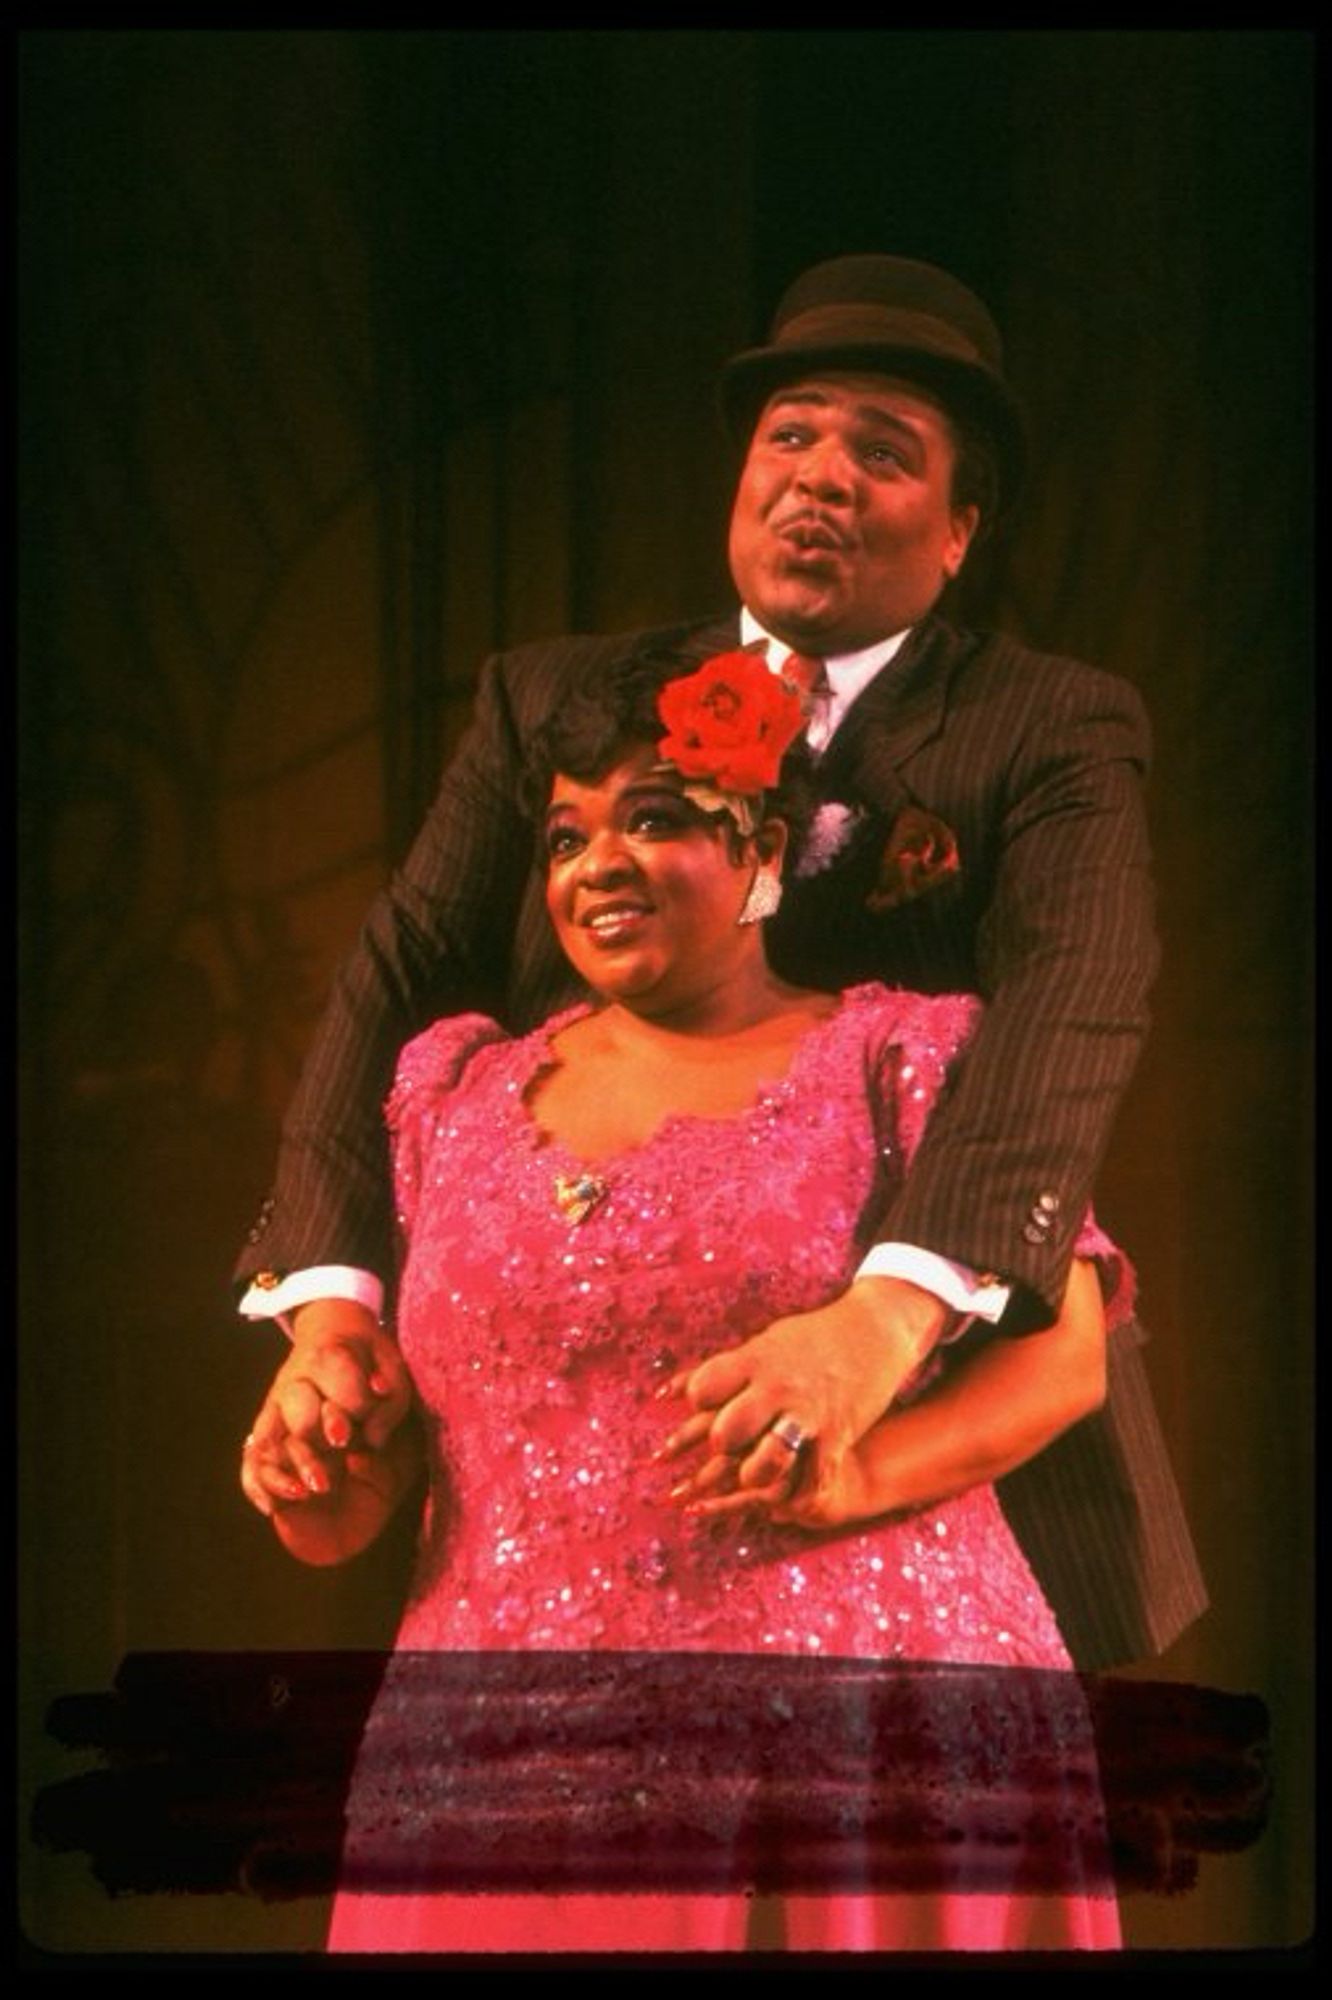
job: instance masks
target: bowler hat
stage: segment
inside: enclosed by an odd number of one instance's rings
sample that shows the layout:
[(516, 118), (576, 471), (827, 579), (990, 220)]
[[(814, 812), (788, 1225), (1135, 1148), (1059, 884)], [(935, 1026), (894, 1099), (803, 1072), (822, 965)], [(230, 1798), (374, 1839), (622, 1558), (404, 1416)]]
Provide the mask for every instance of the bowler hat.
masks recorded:
[(1025, 455), (1022, 413), (1004, 378), (1001, 335), (985, 304), (959, 280), (932, 264), (885, 255), (840, 256), (808, 269), (788, 287), (774, 314), (767, 345), (739, 353), (724, 368), (721, 384), (722, 409), (733, 435), (747, 440), (761, 407), (776, 388), (826, 368), (870, 370), (916, 382), (936, 395), (946, 410), (990, 438), (998, 461), (1001, 512), (1012, 502), (1020, 483)]

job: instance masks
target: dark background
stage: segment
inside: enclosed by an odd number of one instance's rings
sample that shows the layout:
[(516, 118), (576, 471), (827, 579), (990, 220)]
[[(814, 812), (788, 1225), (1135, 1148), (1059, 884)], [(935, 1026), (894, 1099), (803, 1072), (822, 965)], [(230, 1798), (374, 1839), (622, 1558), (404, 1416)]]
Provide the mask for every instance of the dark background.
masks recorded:
[[(1151, 1672), (1265, 1698), (1274, 1720), (1271, 1824), (1245, 1853), (1208, 1860), (1189, 1896), (1128, 1901), (1129, 1940), (1184, 1949), (1290, 1945), (1311, 1923), (1310, 549), (1312, 37), (1286, 32), (32, 32), (20, 37), (21, 880), (23, 893), (22, 1798), (72, 1767), (42, 1728), (55, 1695), (106, 1687), (127, 1650), (371, 1645), (391, 1634), (402, 1546), (330, 1576), (289, 1566), (235, 1487), (239, 1443), (277, 1354), (276, 1337), (232, 1319), (228, 1265), (269, 1176), (278, 1119), (330, 974), (382, 873), (409, 840), (490, 647), (569, 628), (623, 629), (728, 603), (722, 539), (733, 466), (712, 407), (718, 363), (760, 334), (783, 283), (816, 258), (876, 248), (940, 261), (977, 286), (997, 311), (1034, 434), (1034, 489), (1016, 536), (973, 567), (959, 611), (1118, 670), (1140, 686), (1158, 732), (1152, 793), (1166, 953), (1153, 1040), (1122, 1113), (1099, 1208), (1138, 1260), (1151, 1367), (1212, 1586), (1215, 1607)], [(261, 1949), (318, 1942), (321, 1909), (232, 1898), (105, 1897), (80, 1860), (24, 1847), (23, 1923), (48, 1949)]]

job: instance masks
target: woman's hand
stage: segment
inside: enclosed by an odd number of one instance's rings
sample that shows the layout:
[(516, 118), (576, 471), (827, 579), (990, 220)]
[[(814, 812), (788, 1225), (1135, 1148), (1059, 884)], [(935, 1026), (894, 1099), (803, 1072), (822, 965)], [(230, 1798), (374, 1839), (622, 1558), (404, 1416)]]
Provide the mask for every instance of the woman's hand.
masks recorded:
[(280, 1538), (301, 1559), (319, 1564), (347, 1560), (375, 1538), (400, 1500), (420, 1455), (414, 1426), (403, 1426), (414, 1391), (397, 1345), (366, 1308), (350, 1301), (320, 1300), (302, 1307), (296, 1312), (291, 1350), (275, 1377), (246, 1442), (242, 1458), (241, 1487), (252, 1504), (273, 1521)]
[[(412, 1384), (397, 1344), (367, 1308), (350, 1300), (315, 1300), (295, 1310), (290, 1353), (276, 1375), (255, 1428), (268, 1428), (275, 1410), (285, 1430), (319, 1458), (327, 1448), (343, 1450), (356, 1434), (371, 1450), (385, 1443), (412, 1405)], [(303, 1472), (309, 1460), (305, 1453), (298, 1454), (297, 1469)]]
[(725, 1350), (671, 1381), (661, 1393), (684, 1396), (693, 1413), (668, 1439), (659, 1456), (668, 1463), (702, 1449), (703, 1461), (673, 1489), (671, 1498), (694, 1513), (721, 1514), (755, 1507), (766, 1509), (791, 1501), (797, 1491), (833, 1497), (858, 1475), (848, 1462), (859, 1440), (871, 1429), (933, 1346), (946, 1320), (946, 1308), (931, 1294), (903, 1280), (873, 1277), (857, 1279), (838, 1300), (811, 1313), (783, 1318), (738, 1347)]
[(277, 1535), (291, 1554), (308, 1563), (323, 1566), (346, 1562), (369, 1546), (380, 1534), (420, 1471), (423, 1453), (416, 1423), (400, 1423), (387, 1443), (373, 1449), (356, 1440), (337, 1450), (320, 1451), (286, 1429), (278, 1404), (271, 1396), (244, 1445), (240, 1485), (251, 1503), (273, 1523)]

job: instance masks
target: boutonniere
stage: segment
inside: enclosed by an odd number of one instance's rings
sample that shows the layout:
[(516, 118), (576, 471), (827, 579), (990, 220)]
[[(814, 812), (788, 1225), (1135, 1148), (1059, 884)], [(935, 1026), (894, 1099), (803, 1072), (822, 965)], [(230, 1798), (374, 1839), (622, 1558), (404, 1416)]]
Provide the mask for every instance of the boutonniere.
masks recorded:
[(893, 825), (881, 857), (876, 885), (866, 899), (866, 907), (876, 913), (892, 910), (948, 882), (960, 874), (960, 860), (956, 836), (941, 818), (913, 804), (902, 808)]
[(848, 845), (866, 816), (861, 808), (849, 806), (839, 801), (827, 801), (817, 808), (809, 825), (795, 870), (797, 878), (807, 878), (826, 870)]

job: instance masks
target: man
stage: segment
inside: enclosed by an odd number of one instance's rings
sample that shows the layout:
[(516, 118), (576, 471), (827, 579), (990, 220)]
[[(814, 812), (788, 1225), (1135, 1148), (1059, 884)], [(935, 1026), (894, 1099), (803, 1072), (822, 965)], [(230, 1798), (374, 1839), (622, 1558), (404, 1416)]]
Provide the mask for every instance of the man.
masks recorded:
[[(1076, 1231), (1143, 1033), (1156, 958), (1141, 790), (1148, 731), (1135, 692), (1106, 674), (946, 627), (932, 610), (978, 533), (1011, 498), (1021, 475), (1021, 427), (989, 312), (962, 284), (932, 266), (877, 256), (838, 259), (805, 273), (779, 305), (769, 342), (730, 363), (722, 389), (732, 430), (748, 443), (729, 538), (741, 615), (660, 634), (533, 645), (487, 663), (470, 729), (413, 852), (380, 901), (341, 976), (287, 1122), (277, 1194), (265, 1205), (238, 1274), (252, 1281), (242, 1310), (283, 1314), (294, 1346), (255, 1431), (294, 1437), (293, 1461), (315, 1487), (357, 1419), (373, 1442), (393, 1427), (406, 1401), (401, 1362), (376, 1320), (390, 1255), (386, 1153), (378, 1114), (401, 1042), (437, 1015), (480, 1005), (522, 1031), (570, 995), (546, 917), (531, 830), (518, 808), (521, 746), (577, 670), (668, 641), (702, 658), (742, 643), (764, 647), (773, 670), (799, 672), (810, 686), (810, 740), (841, 847), (793, 891), (769, 935), (774, 962), (810, 984), (878, 976), (928, 990), (975, 989), (988, 1001), (983, 1023), (866, 1264), (841, 1301), (775, 1327), (697, 1373), (690, 1392), (715, 1415), (713, 1437), (755, 1482), (785, 1448), (775, 1420), (795, 1416), (824, 1464), (868, 1429), (932, 1346), (977, 1319), (1017, 1335), (1056, 1317)], [(1167, 1645), (1205, 1600), (1132, 1344), (1111, 1356), (1109, 1406), (1004, 1484), (1005, 1502), (1081, 1665), (1103, 1665)], [(789, 1385), (814, 1356), (820, 1389), (793, 1412)]]

